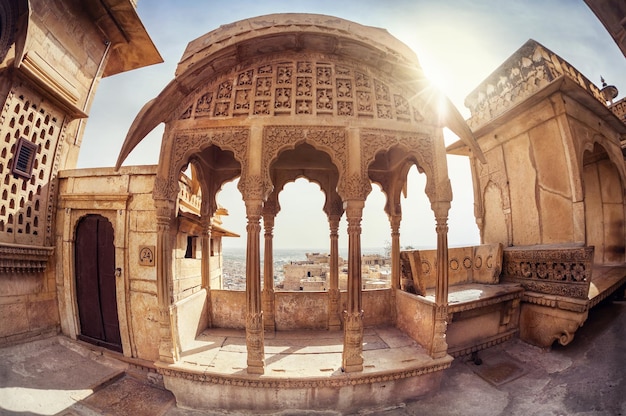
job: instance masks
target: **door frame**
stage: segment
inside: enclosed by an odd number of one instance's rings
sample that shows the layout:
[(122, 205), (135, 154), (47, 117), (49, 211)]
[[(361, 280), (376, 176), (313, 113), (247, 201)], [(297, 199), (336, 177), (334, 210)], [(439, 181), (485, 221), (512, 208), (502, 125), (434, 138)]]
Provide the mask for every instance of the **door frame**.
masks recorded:
[(127, 207), (130, 199), (130, 194), (100, 195), (66, 194), (61, 197), (59, 214), (57, 218), (57, 246), (60, 250), (62, 261), (58, 262), (57, 267), (58, 271), (57, 275), (62, 281), (58, 287), (59, 305), (62, 332), (75, 340), (80, 333), (80, 326), (76, 288), (75, 253), (76, 234), (78, 223), (85, 217), (92, 214), (99, 215), (107, 219), (113, 225), (115, 257), (115, 269), (122, 271), (116, 274), (115, 280), (118, 318), (123, 355), (129, 357), (136, 356), (136, 348), (133, 343), (130, 310), (130, 287), (128, 258), (126, 250), (128, 237), (127, 221), (128, 213)]

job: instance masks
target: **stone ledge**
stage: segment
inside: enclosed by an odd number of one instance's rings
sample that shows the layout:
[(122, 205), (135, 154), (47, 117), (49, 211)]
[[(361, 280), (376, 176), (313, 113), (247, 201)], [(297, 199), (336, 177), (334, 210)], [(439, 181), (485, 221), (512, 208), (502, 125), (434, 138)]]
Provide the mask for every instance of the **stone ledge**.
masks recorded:
[(42, 272), (46, 270), (48, 260), (54, 251), (54, 247), (32, 246), (22, 245), (7, 243), (0, 243), (0, 273), (33, 273)]

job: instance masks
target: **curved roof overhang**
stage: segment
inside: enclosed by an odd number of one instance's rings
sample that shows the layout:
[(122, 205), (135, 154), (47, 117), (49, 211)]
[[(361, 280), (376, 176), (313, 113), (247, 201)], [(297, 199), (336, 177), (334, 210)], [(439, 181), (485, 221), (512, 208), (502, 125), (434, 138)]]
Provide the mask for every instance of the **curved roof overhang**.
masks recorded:
[[(261, 56), (292, 52), (309, 51), (345, 58), (374, 67), (419, 92), (432, 87), (424, 75), (414, 52), (383, 29), (365, 26), (335, 17), (311, 14), (273, 14), (244, 20), (223, 26), (189, 43), (178, 65), (174, 78), (157, 97), (145, 104), (130, 127), (116, 163), (117, 170), (128, 155), (146, 135), (162, 122), (166, 122), (182, 100), (213, 77), (239, 64)], [(482, 159), (482, 153), (462, 116), (449, 100), (436, 93), (437, 97), (442, 100), (445, 106), (440, 123), (448, 127)]]

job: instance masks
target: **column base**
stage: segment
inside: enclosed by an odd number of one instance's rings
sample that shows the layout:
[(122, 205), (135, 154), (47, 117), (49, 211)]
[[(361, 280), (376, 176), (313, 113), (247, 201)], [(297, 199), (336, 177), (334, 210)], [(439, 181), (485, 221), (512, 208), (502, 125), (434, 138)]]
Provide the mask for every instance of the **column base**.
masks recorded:
[(348, 312), (344, 311), (344, 342), (342, 360), (342, 370), (345, 372), (359, 372), (363, 370), (363, 311), (357, 312)]

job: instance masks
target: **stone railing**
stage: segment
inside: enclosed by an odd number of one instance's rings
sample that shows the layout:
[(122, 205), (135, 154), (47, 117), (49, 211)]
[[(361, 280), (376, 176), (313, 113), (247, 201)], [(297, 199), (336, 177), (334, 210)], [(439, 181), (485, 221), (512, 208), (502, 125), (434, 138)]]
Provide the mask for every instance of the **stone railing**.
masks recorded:
[(202, 201), (200, 192), (194, 193), (192, 189), (192, 180), (185, 175), (181, 175), (179, 180), (179, 184), (180, 190), (178, 196), (180, 205), (185, 207), (189, 211), (199, 216)]
[(503, 270), (502, 281), (520, 283), (525, 290), (545, 294), (562, 296), (580, 299), (587, 299), (591, 280), (594, 247), (570, 246), (560, 246), (530, 246), (505, 248), (503, 254)]

